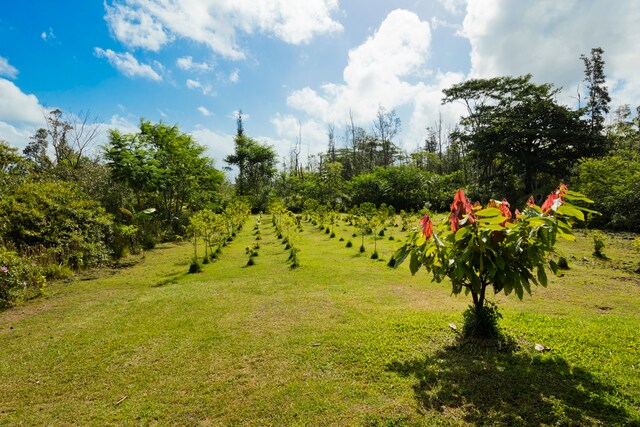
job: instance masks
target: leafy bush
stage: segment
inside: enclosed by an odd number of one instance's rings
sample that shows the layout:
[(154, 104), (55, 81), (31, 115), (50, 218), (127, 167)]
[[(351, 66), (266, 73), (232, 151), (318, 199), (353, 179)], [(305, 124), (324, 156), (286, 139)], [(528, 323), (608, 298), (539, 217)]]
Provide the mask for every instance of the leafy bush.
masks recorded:
[(602, 158), (584, 160), (579, 166), (579, 179), (581, 191), (595, 202), (594, 208), (602, 213), (602, 216), (592, 218), (593, 226), (602, 226), (613, 229), (640, 230), (640, 159), (629, 156), (613, 155)]
[(48, 182), (25, 182), (15, 188), (12, 194), (0, 200), (0, 237), (6, 242), (11, 242), (21, 253), (33, 247), (45, 248), (56, 258), (48, 261), (77, 268), (96, 265), (108, 260), (111, 254), (106, 244), (113, 239), (112, 219), (97, 202), (86, 197), (79, 189), (69, 182), (52, 181)]
[(37, 265), (17, 256), (17, 254), (0, 247), (0, 308), (5, 308), (11, 305), (18, 298), (29, 299), (39, 296), (45, 291), (46, 280), (41, 270)]
[(514, 292), (521, 300), (525, 292), (531, 294), (531, 285), (547, 285), (546, 266), (558, 275), (558, 266), (551, 258), (558, 237), (575, 240), (572, 231), (572, 223), (577, 220), (584, 220), (584, 212), (589, 210), (572, 204), (571, 201), (592, 202), (579, 193), (570, 191), (562, 184), (553, 192), (539, 208), (531, 198), (521, 212), (511, 213), (509, 202), (492, 200), (484, 207), (478, 203), (472, 204), (461, 189), (457, 191), (452, 204), (450, 216), (439, 224), (433, 224), (428, 214), (421, 219), (422, 228), (408, 236), (406, 243), (394, 253), (395, 268), (410, 256), (410, 270), (413, 275), (423, 266), (432, 274), (433, 281), (440, 282), (446, 278), (451, 280), (453, 294), (470, 293), (473, 299), (474, 332), (479, 338), (499, 332), (488, 332), (496, 315), (490, 308), (487, 312), (486, 289), (492, 286), (494, 293), (503, 292), (507, 295)]
[(605, 235), (601, 232), (596, 230), (591, 232), (591, 235), (593, 243), (594, 250), (593, 255), (599, 258), (607, 258), (603, 251), (605, 247)]
[(463, 313), (463, 337), (468, 338), (473, 338), (496, 339), (500, 337), (500, 330), (498, 322), (502, 317), (495, 303), (488, 301), (483, 307), (479, 308), (470, 305)]
[(197, 260), (193, 260), (189, 268), (189, 274), (194, 274), (202, 272), (202, 266)]

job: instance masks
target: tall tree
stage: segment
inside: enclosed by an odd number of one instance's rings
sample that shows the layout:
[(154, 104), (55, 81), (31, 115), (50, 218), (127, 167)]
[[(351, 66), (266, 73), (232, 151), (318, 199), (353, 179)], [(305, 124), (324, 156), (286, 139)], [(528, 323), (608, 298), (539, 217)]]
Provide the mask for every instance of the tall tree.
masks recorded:
[(227, 164), (238, 167), (239, 172), (236, 178), (236, 195), (250, 197), (252, 206), (255, 210), (265, 209), (268, 201), (269, 192), (270, 192), (276, 170), (277, 155), (271, 146), (259, 143), (245, 134), (242, 126), (242, 122), (239, 118), (238, 123), (238, 131), (235, 138), (235, 149), (234, 153), (226, 156), (224, 160)]
[(550, 84), (535, 84), (530, 81), (531, 75), (516, 77), (499, 77), (491, 79), (473, 79), (444, 90), (444, 103), (460, 101), (467, 106), (469, 114), (461, 119), (462, 128), (451, 135), (463, 148), (468, 146), (480, 174), (476, 178), (479, 183), (479, 191), (484, 196), (495, 196), (499, 194), (506, 194), (514, 199), (530, 193), (549, 182), (550, 176), (555, 181), (566, 178), (577, 159), (583, 155), (583, 142), (587, 133), (584, 122), (580, 118), (580, 113), (558, 104), (555, 99), (558, 90)]
[(388, 111), (382, 106), (379, 106), (374, 123), (373, 128), (374, 135), (381, 146), (382, 150), (382, 166), (388, 166), (392, 164), (394, 160), (394, 154), (396, 153), (397, 149), (391, 140), (401, 131), (401, 121), (394, 110)]
[(606, 76), (604, 72), (605, 62), (603, 58), (603, 49), (599, 47), (591, 49), (590, 58), (583, 54), (580, 57), (584, 64), (584, 80), (588, 94), (588, 102), (586, 107), (589, 123), (590, 133), (593, 135), (600, 135), (604, 129), (605, 115), (609, 113), (609, 104), (611, 101), (606, 84)]

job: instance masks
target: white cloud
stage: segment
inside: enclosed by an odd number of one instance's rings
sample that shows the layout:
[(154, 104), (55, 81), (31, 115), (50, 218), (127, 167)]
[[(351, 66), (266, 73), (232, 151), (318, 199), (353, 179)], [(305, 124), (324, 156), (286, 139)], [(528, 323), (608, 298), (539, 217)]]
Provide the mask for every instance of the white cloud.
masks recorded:
[(29, 143), (29, 137), (35, 133), (35, 126), (22, 124), (15, 126), (0, 120), (0, 140), (6, 141), (11, 145), (20, 149), (23, 149)]
[(216, 165), (220, 168), (225, 165), (222, 161), (226, 156), (233, 153), (235, 149), (234, 140), (234, 135), (215, 131), (202, 126), (196, 126), (196, 129), (190, 133), (198, 143), (206, 147), (207, 147), (207, 155), (217, 160)]
[(467, 0), (439, 0), (439, 1), (448, 12), (452, 14), (458, 14), (462, 12), (467, 2)]
[(592, 47), (604, 48), (605, 71), (611, 83), (610, 88), (614, 103), (636, 103), (640, 93), (640, 75), (636, 71), (640, 66), (640, 52), (630, 47), (635, 46), (640, 38), (640, 2), (581, 2), (576, 0), (559, 2), (550, 0), (527, 2), (515, 2), (507, 0), (469, 0), (461, 34), (469, 39), (472, 47), (470, 77), (490, 77), (500, 75), (517, 75), (532, 73), (536, 82), (549, 82), (565, 88), (564, 101), (568, 102), (583, 78), (583, 64), (579, 59), (581, 54), (589, 55)]
[(36, 124), (43, 123), (44, 119), (43, 113), (44, 109), (40, 104), (36, 96), (32, 94), (24, 94), (13, 82), (0, 78), (0, 120), (8, 122), (24, 122)]
[(112, 66), (113, 66), (124, 75), (131, 78), (139, 77), (149, 79), (155, 81), (161, 81), (162, 77), (149, 65), (140, 63), (135, 57), (128, 52), (122, 53), (117, 53), (109, 49), (104, 50), (104, 49), (97, 47), (94, 50), (96, 56), (106, 58)]
[[(287, 99), (287, 104), (291, 107), (307, 114), (318, 123), (343, 123), (348, 119), (351, 110), (355, 123), (368, 129), (381, 104), (388, 110), (407, 107), (413, 108), (410, 122), (404, 126), (410, 139), (420, 138), (429, 122), (427, 115), (433, 114), (434, 107), (436, 117), (442, 95), (441, 90), (443, 84), (453, 79), (451, 74), (438, 74), (432, 86), (416, 80), (431, 74), (427, 67), (431, 34), (429, 23), (421, 20), (415, 13), (399, 9), (390, 12), (375, 33), (359, 46), (351, 50), (348, 55), (349, 61), (343, 72), (344, 84), (329, 83), (322, 86), (320, 92), (308, 87), (292, 92)], [(316, 131), (316, 138), (323, 141), (323, 150), (326, 145), (326, 134), (320, 139), (320, 133)], [(327, 131), (323, 128), (323, 135)]]
[[(134, 122), (131, 118), (121, 116), (116, 114), (111, 117), (109, 121), (103, 124), (104, 128), (109, 129), (114, 129), (118, 130), (122, 134), (134, 134), (140, 131), (138, 124)], [(106, 134), (106, 132), (103, 133)]]
[(14, 79), (16, 78), (18, 74), (18, 70), (14, 67), (10, 65), (7, 59), (1, 56), (0, 57), (0, 76), (4, 76), (9, 78)]
[(170, 40), (161, 23), (156, 21), (151, 14), (145, 13), (141, 10), (118, 3), (114, 3), (113, 8), (105, 3), (106, 14), (105, 18), (113, 35), (124, 44), (130, 47), (140, 47), (156, 52), (165, 44)]
[(190, 89), (198, 89), (205, 95), (210, 94), (212, 91), (212, 86), (208, 84), (204, 84), (197, 80), (190, 79), (186, 79), (186, 86)]
[(331, 18), (331, 14), (338, 9), (338, 0), (276, 0), (268, 1), (238, 0), (234, 1), (222, 0), (126, 0), (126, 4), (122, 0), (113, 2), (113, 6), (105, 5), (107, 12), (105, 19), (117, 39), (131, 47), (138, 47), (157, 51), (174, 37), (186, 38), (207, 46), (214, 52), (231, 59), (241, 59), (246, 56), (237, 41), (237, 32), (249, 34), (256, 32), (271, 34), (288, 43), (297, 44), (308, 42), (318, 34), (330, 33), (342, 30), (342, 26)]
[(36, 128), (44, 126), (46, 110), (39, 102), (36, 96), (32, 94), (26, 94), (12, 82), (6, 79), (0, 78), (0, 140), (4, 140), (19, 148), (23, 148), (27, 145), (30, 136), (34, 134)]
[(234, 69), (229, 76), (229, 81), (232, 83), (238, 83), (239, 81), (240, 76), (239, 75), (239, 71), (238, 69)]
[(292, 115), (275, 114), (277, 115), (270, 120), (275, 127), (276, 133), (279, 137), (283, 138), (286, 143), (279, 143), (278, 147), (278, 151), (281, 156), (288, 156), (293, 145), (300, 136), (301, 139), (301, 146), (310, 153), (316, 153), (320, 151), (326, 150), (328, 141), (327, 130), (323, 124), (313, 119), (302, 121)]
[(212, 113), (205, 107), (204, 106), (200, 106), (199, 108), (198, 106), (198, 110), (203, 116), (208, 117), (212, 115)]
[(202, 72), (207, 71), (213, 70), (214, 66), (204, 62), (200, 63), (194, 62), (192, 56), (186, 56), (179, 58), (176, 62), (178, 67), (186, 71), (193, 70)]

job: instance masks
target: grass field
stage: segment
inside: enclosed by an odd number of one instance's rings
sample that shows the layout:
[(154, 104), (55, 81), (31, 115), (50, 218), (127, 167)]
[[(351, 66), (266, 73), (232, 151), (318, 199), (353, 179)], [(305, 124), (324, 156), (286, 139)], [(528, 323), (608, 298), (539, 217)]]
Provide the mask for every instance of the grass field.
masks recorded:
[[(578, 231), (578, 241), (559, 246), (571, 265), (563, 278), (553, 278), (548, 288), (538, 288), (522, 301), (501, 295), (494, 297), (503, 314), (502, 328), (519, 346), (512, 350), (480, 345), (461, 345), (449, 323), (461, 326), (462, 314), (471, 297), (451, 297), (449, 283), (432, 284), (424, 271), (412, 277), (406, 265), (395, 271), (385, 266), (391, 254), (405, 233), (390, 227), (378, 243), (382, 261), (371, 260), (372, 238), (367, 236), (367, 253), (359, 255), (360, 237), (350, 237), (355, 230), (341, 222), (333, 238), (307, 223), (295, 241), (302, 267), (289, 270), (287, 254), (266, 217), (260, 226), (262, 240), (255, 266), (246, 267), (245, 247), (254, 243), (254, 216), (220, 257), (200, 274), (187, 274), (193, 247), (188, 244), (166, 245), (149, 252), (138, 263), (119, 269), (92, 271), (49, 287), (49, 296), (0, 313), (0, 425), (248, 425), (252, 426), (327, 425), (403, 426), (434, 425), (640, 425), (640, 274), (635, 272), (639, 258), (632, 252), (630, 236), (607, 235), (606, 259), (594, 258), (590, 239)], [(540, 353), (533, 349), (537, 342), (552, 350)], [(350, 249), (340, 238), (354, 241)]]

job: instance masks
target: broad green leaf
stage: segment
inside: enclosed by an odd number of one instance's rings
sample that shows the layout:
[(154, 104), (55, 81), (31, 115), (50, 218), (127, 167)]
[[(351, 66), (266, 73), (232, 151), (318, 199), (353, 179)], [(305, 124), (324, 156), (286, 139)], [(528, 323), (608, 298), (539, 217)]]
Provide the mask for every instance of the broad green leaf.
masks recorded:
[(584, 214), (579, 210), (573, 206), (568, 204), (564, 204), (559, 207), (558, 208), (556, 212), (559, 214), (576, 218), (580, 220), (584, 220)]
[(575, 191), (567, 190), (564, 196), (567, 200), (583, 201), (589, 203), (594, 203), (593, 200), (592, 200), (588, 198), (584, 195)]
[(548, 282), (546, 273), (545, 269), (543, 265), (539, 265), (537, 271), (537, 275), (539, 283), (544, 287), (546, 287)]
[(405, 245), (401, 247), (394, 253), (393, 257), (395, 261), (393, 267), (396, 268), (404, 262), (410, 251), (409, 247)]
[(455, 240), (458, 241), (464, 239), (470, 232), (470, 228), (468, 227), (461, 227), (455, 234)]
[(487, 208), (479, 211), (474, 214), (478, 217), (488, 218), (490, 217), (501, 216), (501, 212), (499, 209), (495, 208)]
[(420, 267), (420, 263), (416, 251), (411, 251), (410, 266), (409, 264), (410, 270), (412, 275), (415, 275), (417, 271), (418, 271)]
[(506, 221), (508, 219), (504, 217), (500, 215), (501, 216), (489, 217), (479, 218), (477, 223), (486, 224), (500, 224)]

